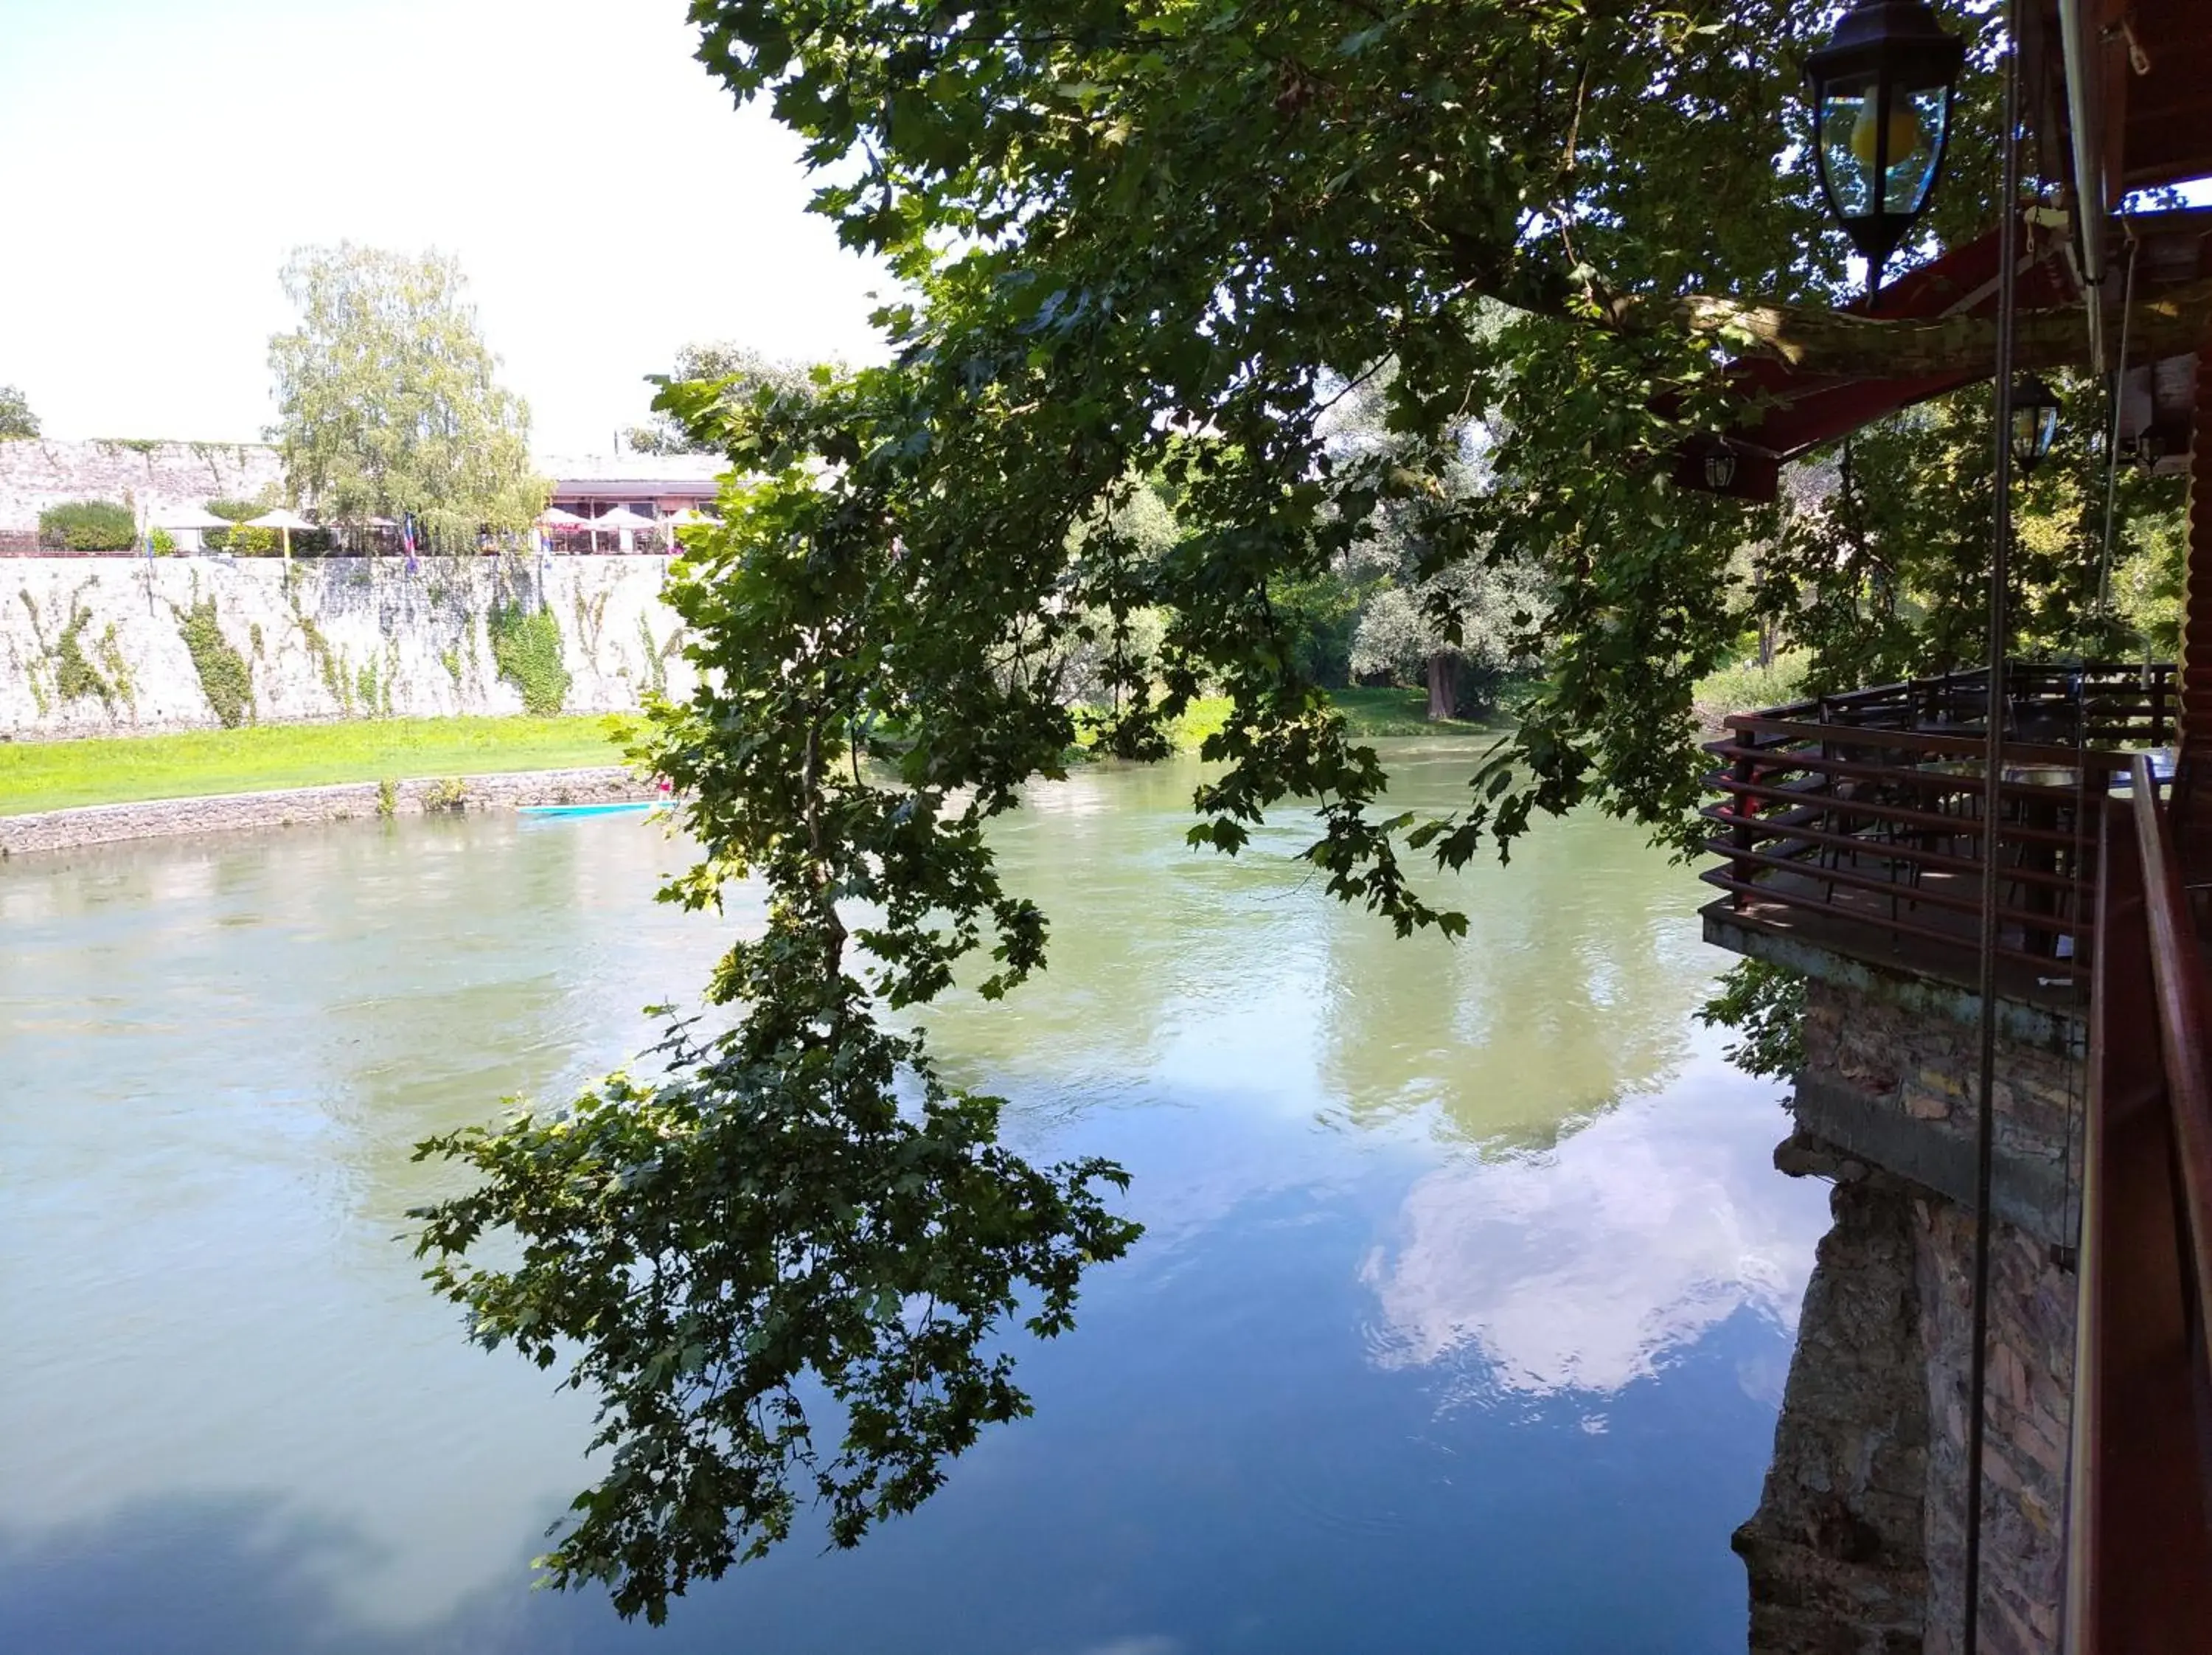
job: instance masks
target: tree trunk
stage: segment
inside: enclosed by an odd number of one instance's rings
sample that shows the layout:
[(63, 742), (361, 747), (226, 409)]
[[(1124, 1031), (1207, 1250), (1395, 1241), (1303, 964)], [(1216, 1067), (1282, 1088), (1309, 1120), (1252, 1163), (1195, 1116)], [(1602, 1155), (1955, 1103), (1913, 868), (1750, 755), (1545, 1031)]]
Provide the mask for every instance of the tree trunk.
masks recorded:
[(1428, 690), (1427, 719), (1431, 721), (1448, 720), (1455, 716), (1457, 703), (1458, 657), (1451, 651), (1432, 654), (1427, 661), (1426, 673)]

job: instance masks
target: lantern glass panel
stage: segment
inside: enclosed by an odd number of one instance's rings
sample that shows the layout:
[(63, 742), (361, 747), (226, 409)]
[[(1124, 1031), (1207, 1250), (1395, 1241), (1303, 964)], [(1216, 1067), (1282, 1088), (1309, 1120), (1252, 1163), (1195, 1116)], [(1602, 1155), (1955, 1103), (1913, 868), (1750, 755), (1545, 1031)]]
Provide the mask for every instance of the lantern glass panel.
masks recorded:
[(2024, 471), (2033, 470), (2049, 453), (2055, 441), (2059, 411), (2056, 405), (2032, 402), (2016, 405), (2012, 411), (2012, 443), (2014, 462)]
[(1926, 87), (1882, 86), (1878, 76), (1869, 74), (1839, 79), (1827, 87), (1819, 115), (1825, 181), (1835, 211), (1844, 220), (1868, 218), (1878, 212), (1905, 220), (1923, 210), (1936, 179), (1948, 119), (1948, 89), (1941, 84)]
[(1934, 183), (1942, 152), (1949, 104), (1948, 89), (1940, 86), (1932, 88), (1898, 88), (1892, 95), (1884, 210), (1892, 214), (1917, 216), (1923, 209)]
[(1833, 210), (1841, 219), (1867, 217), (1873, 209), (1872, 158), (1862, 164), (1853, 138), (1863, 122), (1871, 120), (1876, 86), (1870, 77), (1827, 87), (1820, 108), (1820, 137), (1825, 182)]

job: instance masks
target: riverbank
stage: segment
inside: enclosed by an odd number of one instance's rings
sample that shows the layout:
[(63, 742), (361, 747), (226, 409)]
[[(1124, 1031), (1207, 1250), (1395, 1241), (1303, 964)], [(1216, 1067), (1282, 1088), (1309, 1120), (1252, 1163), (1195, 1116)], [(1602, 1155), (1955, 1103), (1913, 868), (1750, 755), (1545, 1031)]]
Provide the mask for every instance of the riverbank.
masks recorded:
[[(0, 818), (87, 806), (312, 788), (399, 776), (482, 776), (510, 771), (571, 770), (609, 764), (621, 757), (620, 720), (602, 715), (554, 717), (468, 716), (379, 719), (252, 726), (234, 729), (0, 744)], [(1420, 691), (1361, 688), (1331, 694), (1352, 733), (1361, 737), (1477, 734), (1493, 727), (1481, 723), (1426, 721), (1425, 695)], [(1228, 717), (1229, 701), (1224, 696), (1195, 703), (1174, 731), (1177, 748), (1193, 751)]]
[[(171, 835), (350, 819), (446, 808), (512, 808), (521, 804), (615, 801), (653, 796), (612, 759), (620, 752), (619, 720), (601, 715), (539, 718), (467, 716), (253, 726), (239, 729), (0, 745), (0, 855)], [(1428, 721), (1421, 691), (1363, 688), (1332, 692), (1353, 734), (1364, 738), (1484, 734), (1499, 727), (1460, 721)], [(1228, 716), (1226, 697), (1195, 703), (1174, 731), (1178, 749), (1194, 751)]]
[(0, 860), (22, 853), (67, 849), (159, 837), (292, 826), (411, 814), (513, 809), (531, 804), (582, 805), (650, 800), (659, 794), (620, 765), (587, 768), (501, 772), (443, 778), (416, 778), (107, 804), (0, 817)]

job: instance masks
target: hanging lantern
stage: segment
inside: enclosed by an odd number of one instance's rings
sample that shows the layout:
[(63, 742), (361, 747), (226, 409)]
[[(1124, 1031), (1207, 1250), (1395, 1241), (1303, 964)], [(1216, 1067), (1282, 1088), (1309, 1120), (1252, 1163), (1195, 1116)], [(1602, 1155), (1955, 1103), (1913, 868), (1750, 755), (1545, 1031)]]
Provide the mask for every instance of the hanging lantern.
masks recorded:
[(2012, 394), (2010, 441), (2014, 463), (2023, 476), (2032, 473), (2049, 452), (2055, 440), (2062, 404), (2053, 390), (2040, 378), (2031, 374), (2016, 383)]
[(1808, 55), (1806, 70), (1814, 106), (1816, 172), (1828, 204), (1869, 264), (1869, 295), (1877, 293), (1887, 260), (1926, 210), (1940, 175), (1948, 137), (1954, 94), (1964, 60), (1964, 45), (1943, 30), (1924, 0), (1857, 0), (1828, 44)]

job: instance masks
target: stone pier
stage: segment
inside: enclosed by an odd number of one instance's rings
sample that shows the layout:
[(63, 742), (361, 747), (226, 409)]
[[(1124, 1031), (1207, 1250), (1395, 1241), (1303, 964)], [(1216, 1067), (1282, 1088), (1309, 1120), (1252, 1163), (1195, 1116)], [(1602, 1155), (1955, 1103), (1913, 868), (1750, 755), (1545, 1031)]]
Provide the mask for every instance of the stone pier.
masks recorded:
[[(1842, 959), (1801, 956), (1786, 962), (1810, 970), (1793, 1134), (1776, 1152), (1782, 1171), (1832, 1180), (1834, 1225), (1817, 1255), (1761, 1504), (1734, 1538), (1749, 1573), (1753, 1655), (1960, 1655), (1972, 1307), (1978, 1001), (1956, 988)], [(2057, 1651), (2075, 1311), (2072, 1199), (2084, 1104), (2083, 1019), (2071, 1010), (2007, 1001), (1999, 1008), (1980, 1655), (2053, 1655)]]

